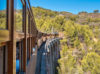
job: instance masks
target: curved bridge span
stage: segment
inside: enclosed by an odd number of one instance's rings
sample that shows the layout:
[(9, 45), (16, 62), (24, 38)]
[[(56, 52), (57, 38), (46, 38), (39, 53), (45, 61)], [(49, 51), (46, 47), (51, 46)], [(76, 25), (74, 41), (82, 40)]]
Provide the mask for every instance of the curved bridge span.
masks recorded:
[(49, 39), (45, 42), (44, 42), (38, 51), (37, 58), (38, 58), (37, 61), (36, 72), (34, 73), (39, 74), (55, 74), (56, 72), (57, 60), (59, 59), (60, 55), (60, 41), (59, 40), (61, 39), (57, 38), (52, 38), (54, 39)]

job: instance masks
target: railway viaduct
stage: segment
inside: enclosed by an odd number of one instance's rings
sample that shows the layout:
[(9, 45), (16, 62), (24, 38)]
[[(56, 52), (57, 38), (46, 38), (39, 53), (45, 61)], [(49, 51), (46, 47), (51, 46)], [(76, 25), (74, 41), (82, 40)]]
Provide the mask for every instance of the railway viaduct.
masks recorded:
[(33, 13), (34, 13), (31, 8), (30, 1), (28, 0), (21, 0), (17, 1), (22, 5), (22, 11), (21, 9), (22, 15), (22, 21), (21, 25), (23, 26), (19, 27), (22, 29), (19, 31), (16, 29), (16, 25), (17, 25), (15, 20), (17, 20), (16, 18), (17, 12), (18, 14), (17, 9), (15, 12), (15, 7), (13, 7), (17, 4), (16, 0), (5, 0), (6, 2), (6, 20), (5, 29), (0, 28), (0, 74), (55, 74), (55, 68), (57, 60), (59, 57), (60, 47), (60, 43), (59, 39), (58, 34), (49, 34), (40, 32), (37, 28), (36, 25)]

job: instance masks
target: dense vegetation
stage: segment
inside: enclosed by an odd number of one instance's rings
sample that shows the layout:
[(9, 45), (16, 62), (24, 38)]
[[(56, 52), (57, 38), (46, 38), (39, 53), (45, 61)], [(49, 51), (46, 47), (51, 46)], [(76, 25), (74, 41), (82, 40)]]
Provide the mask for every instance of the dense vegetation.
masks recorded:
[(96, 11), (94, 11), (94, 13), (81, 12), (77, 15), (71, 14), (73, 13), (65, 12), (58, 12), (45, 9), (38, 7), (36, 8), (34, 7), (32, 8), (35, 16), (36, 24), (37, 22), (37, 27), (40, 31), (48, 33), (56, 32), (58, 33), (60, 32), (64, 34), (64, 36), (62, 40), (61, 41), (61, 47), (62, 49), (60, 53), (61, 58), (58, 60), (59, 66), (57, 67), (58, 71), (59, 74), (100, 74), (100, 41), (100, 13), (99, 13)]
[(6, 27), (6, 11), (0, 11), (0, 28), (5, 29)]
[[(94, 11), (94, 13), (80, 12), (80, 13), (76, 15), (68, 12), (58, 12), (45, 9), (44, 9), (40, 7), (32, 7), (32, 9), (34, 13), (36, 23), (38, 30), (43, 31), (41, 32), (52, 33), (59, 33), (59, 32), (63, 34), (63, 39), (61, 41), (61, 50), (60, 54), (61, 58), (58, 60), (59, 66), (57, 67), (58, 71), (59, 74), (100, 74), (100, 12), (99, 14), (97, 10)], [(21, 12), (18, 12), (16, 16), (16, 29), (21, 30), (21, 25), (22, 23), (21, 18), (22, 20)], [(5, 22), (3, 22), (5, 19), (5, 15), (2, 15), (5, 13), (0, 12), (0, 28), (5, 28)]]

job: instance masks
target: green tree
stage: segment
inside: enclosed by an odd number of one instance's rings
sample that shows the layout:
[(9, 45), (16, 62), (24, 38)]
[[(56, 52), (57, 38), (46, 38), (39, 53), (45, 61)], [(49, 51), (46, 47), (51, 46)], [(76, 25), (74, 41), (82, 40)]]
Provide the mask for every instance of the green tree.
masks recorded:
[(99, 10), (94, 10), (94, 13), (99, 13)]
[(94, 52), (89, 52), (91, 53), (88, 53), (86, 57), (85, 55), (82, 61), (82, 67), (85, 73), (86, 72), (91, 72), (91, 74), (100, 74), (100, 56)]

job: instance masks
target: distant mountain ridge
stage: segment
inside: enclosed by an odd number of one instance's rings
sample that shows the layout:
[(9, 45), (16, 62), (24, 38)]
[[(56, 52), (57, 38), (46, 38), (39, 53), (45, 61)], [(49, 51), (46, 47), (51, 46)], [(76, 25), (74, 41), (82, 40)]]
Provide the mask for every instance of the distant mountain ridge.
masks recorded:
[(60, 12), (54, 11), (47, 9), (46, 9), (39, 7), (32, 7), (33, 12), (35, 16), (35, 18), (40, 18), (38, 19), (43, 18), (47, 18), (48, 17), (55, 18), (57, 16), (62, 16), (67, 20), (71, 20), (82, 25), (86, 24), (91, 25), (100, 25), (100, 13), (90, 13), (84, 12), (80, 12), (77, 14), (73, 14), (69, 12), (64, 11)]
[[(40, 11), (46, 12), (44, 13), (46, 14), (48, 12), (52, 13), (50, 12), (55, 13), (57, 14), (55, 15), (60, 15), (67, 16), (75, 15), (84, 16), (91, 17), (95, 18), (93, 17), (98, 18), (100, 18), (100, 13), (93, 13), (81, 12), (77, 13), (79, 14), (74, 14), (70, 12), (62, 11), (63, 12), (53, 11), (49, 9), (47, 9), (40, 7), (33, 7), (31, 8), (35, 11), (34, 12), (36, 11), (36, 13), (38, 9), (39, 12), (37, 13), (42, 13)], [(89, 16), (87, 16), (87, 15), (88, 15)]]

